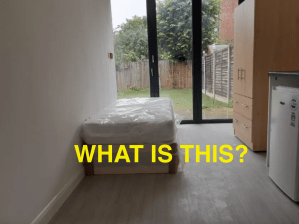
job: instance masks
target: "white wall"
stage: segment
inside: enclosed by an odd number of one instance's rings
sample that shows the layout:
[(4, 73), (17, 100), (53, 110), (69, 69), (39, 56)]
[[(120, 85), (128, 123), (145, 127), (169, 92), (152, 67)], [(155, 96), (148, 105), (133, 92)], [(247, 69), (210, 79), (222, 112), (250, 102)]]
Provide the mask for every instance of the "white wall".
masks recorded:
[(115, 61), (108, 58), (108, 52), (113, 52), (113, 42), (110, 0), (0, 0), (0, 129), (0, 223), (14, 224), (31, 223), (66, 184), (79, 172), (83, 173), (83, 165), (78, 163), (73, 144), (81, 144), (79, 134), (82, 122), (106, 106), (117, 98), (115, 70)]

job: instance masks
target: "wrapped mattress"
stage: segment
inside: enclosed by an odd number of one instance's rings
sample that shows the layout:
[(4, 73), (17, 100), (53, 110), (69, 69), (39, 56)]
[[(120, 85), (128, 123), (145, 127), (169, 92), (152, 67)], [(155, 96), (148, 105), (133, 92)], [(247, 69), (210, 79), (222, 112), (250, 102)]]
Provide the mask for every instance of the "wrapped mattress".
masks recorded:
[(176, 134), (177, 130), (175, 117), (172, 102), (169, 98), (158, 97), (160, 98), (143, 98), (119, 99), (107, 107), (98, 114), (83, 123), (83, 135), (82, 135), (84, 142), (91, 145), (96, 144), (145, 144), (169, 144), (176, 143)]

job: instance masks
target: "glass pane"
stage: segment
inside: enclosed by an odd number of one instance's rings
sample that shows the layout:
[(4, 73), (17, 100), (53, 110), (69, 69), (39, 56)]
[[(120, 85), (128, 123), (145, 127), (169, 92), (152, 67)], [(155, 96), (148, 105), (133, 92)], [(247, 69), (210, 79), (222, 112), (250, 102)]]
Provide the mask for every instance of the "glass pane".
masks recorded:
[(112, 14), (112, 19), (114, 31), (114, 41), (116, 68), (118, 98), (150, 97), (149, 65), (148, 64), (148, 42), (146, 8), (146, 0), (111, 0)]
[(160, 88), (160, 97), (170, 97), (172, 100), (174, 105), (174, 109), (176, 113), (184, 117), (185, 120), (193, 120), (193, 114), (192, 77), (192, 5), (191, 0), (157, 0), (157, 16), (158, 48), (159, 66)]
[[(234, 10), (235, 5), (228, 3), (228, 1), (214, 0), (202, 0), (202, 47), (204, 50), (203, 54), (202, 89), (202, 105), (203, 119), (231, 119), (233, 114), (232, 104), (233, 84), (233, 46), (232, 48), (234, 33)], [(227, 10), (229, 7), (233, 10)], [(226, 10), (222, 10), (223, 7)]]

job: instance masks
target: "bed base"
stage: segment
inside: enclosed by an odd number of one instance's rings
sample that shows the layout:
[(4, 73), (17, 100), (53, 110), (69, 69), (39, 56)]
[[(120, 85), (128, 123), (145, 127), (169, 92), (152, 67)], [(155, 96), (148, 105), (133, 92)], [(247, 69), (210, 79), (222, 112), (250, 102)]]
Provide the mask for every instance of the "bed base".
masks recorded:
[[(83, 164), (85, 171), (85, 175), (91, 175), (114, 174), (133, 174), (150, 173), (154, 174), (163, 173), (168, 173), (173, 174), (177, 173), (178, 169), (179, 162), (178, 149), (178, 145), (175, 143), (170, 144), (172, 156), (172, 161), (167, 164), (149, 164), (143, 165), (139, 164), (138, 166), (122, 166), (122, 165), (114, 167), (107, 164), (107, 167), (103, 166), (99, 167), (95, 166), (94, 159), (98, 160), (94, 157), (92, 162), (88, 164), (86, 157), (84, 157)], [(144, 145), (144, 148), (141, 150), (139, 150), (139, 154), (144, 153), (151, 153), (152, 145)], [(112, 152), (115, 153), (118, 151), (120, 145), (112, 145)], [(133, 153), (135, 150), (130, 148), (129, 145), (125, 145), (128, 153)], [(103, 151), (108, 151), (108, 145), (103, 145)], [(83, 142), (83, 145), (87, 145), (90, 153), (91, 147), (92, 146)]]

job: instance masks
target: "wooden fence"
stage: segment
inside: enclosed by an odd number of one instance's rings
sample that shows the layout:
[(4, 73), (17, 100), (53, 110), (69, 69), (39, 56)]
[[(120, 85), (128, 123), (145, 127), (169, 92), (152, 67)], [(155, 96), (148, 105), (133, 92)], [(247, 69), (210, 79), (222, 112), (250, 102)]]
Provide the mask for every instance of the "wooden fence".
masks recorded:
[[(202, 84), (202, 89), (203, 93), (216, 99), (225, 102), (227, 102), (232, 99), (233, 91), (233, 68), (234, 64), (233, 55), (234, 50), (232, 46), (216, 52), (212, 54), (203, 56)], [(164, 60), (159, 60), (159, 67), (160, 87), (164, 89), (172, 89), (174, 88), (179, 89), (192, 88), (192, 61), (176, 63)], [(149, 75), (149, 68), (148, 61), (144, 61), (142, 62), (124, 63), (120, 65), (116, 66), (117, 84), (118, 90), (125, 90), (133, 87), (140, 88), (150, 88)]]
[(215, 51), (213, 54), (205, 55), (203, 57), (202, 64), (203, 62), (202, 71), (202, 84), (203, 82), (202, 88), (202, 92), (207, 95), (224, 102), (227, 102), (232, 99), (233, 95), (233, 81), (234, 59), (234, 47), (229, 47), (219, 51)]
[[(169, 61), (163, 60), (159, 60), (159, 67), (160, 87), (166, 89), (172, 89), (174, 88), (179, 89), (192, 88), (192, 62), (190, 61), (178, 63), (174, 63)], [(149, 68), (148, 61), (144, 61), (142, 62), (124, 63), (116, 67), (117, 83), (118, 90), (123, 90), (128, 89), (132, 87), (141, 88), (149, 88), (150, 84), (149, 79)]]

